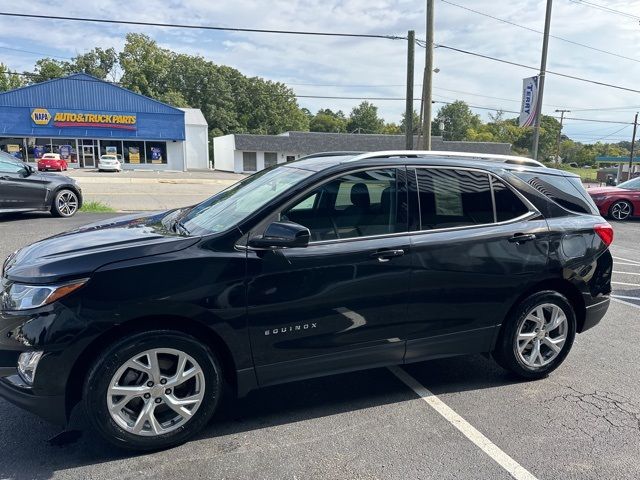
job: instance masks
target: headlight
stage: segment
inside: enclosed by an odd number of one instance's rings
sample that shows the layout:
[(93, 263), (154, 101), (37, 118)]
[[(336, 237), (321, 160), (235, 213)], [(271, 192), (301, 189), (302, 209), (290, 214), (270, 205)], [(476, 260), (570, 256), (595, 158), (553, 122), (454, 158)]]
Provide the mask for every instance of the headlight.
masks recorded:
[(31, 386), (32, 385), (38, 364), (43, 355), (43, 351), (29, 351), (20, 354), (17, 364), (18, 373), (24, 382)]
[(84, 285), (88, 280), (87, 278), (59, 284), (51, 285), (29, 285), (17, 283), (4, 282), (4, 288), (0, 295), (0, 308), (7, 311), (16, 310), (25, 310), (40, 307), (51, 303), (71, 293)]

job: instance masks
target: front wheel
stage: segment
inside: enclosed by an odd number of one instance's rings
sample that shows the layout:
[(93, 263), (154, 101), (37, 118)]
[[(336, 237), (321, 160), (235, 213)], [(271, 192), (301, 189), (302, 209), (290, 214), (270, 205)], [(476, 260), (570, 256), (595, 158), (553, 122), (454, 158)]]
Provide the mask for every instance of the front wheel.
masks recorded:
[(216, 357), (208, 348), (191, 336), (180, 332), (168, 331), (147, 331), (126, 338), (114, 344), (96, 361), (86, 378), (83, 391), (83, 403), (92, 426), (109, 442), (119, 447), (134, 450), (156, 450), (181, 444), (204, 427), (214, 413), (222, 393), (222, 372)]
[(626, 201), (622, 200), (614, 203), (610, 208), (609, 213), (612, 218), (616, 220), (623, 221), (627, 219), (631, 216), (632, 212), (632, 205)]
[(574, 341), (576, 329), (576, 317), (572, 306), (563, 294), (553, 291), (543, 291), (535, 294), (524, 300), (506, 320), (493, 355), (497, 362), (503, 367), (524, 378), (531, 379), (543, 378), (558, 367), (568, 355)]
[(60, 217), (71, 217), (76, 213), (79, 207), (79, 199), (77, 194), (73, 191), (69, 189), (62, 189), (55, 194), (54, 200), (51, 209), (52, 215)]

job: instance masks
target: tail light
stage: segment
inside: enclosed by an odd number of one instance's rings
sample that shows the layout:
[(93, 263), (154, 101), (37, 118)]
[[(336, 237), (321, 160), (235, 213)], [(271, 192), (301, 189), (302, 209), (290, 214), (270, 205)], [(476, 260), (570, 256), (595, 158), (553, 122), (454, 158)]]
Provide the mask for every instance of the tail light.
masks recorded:
[(608, 223), (604, 223), (602, 224), (598, 224), (594, 226), (594, 230), (596, 234), (600, 237), (603, 242), (607, 247), (610, 246), (613, 241), (614, 237), (614, 232), (612, 226)]

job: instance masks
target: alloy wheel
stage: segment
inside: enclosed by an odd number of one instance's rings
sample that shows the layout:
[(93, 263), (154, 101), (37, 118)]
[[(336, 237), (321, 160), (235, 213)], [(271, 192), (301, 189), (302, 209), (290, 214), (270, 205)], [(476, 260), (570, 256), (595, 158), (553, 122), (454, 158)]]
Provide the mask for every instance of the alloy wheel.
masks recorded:
[(630, 216), (631, 212), (631, 205), (626, 202), (622, 201), (614, 204), (611, 208), (611, 215), (614, 219), (619, 220), (626, 220)]
[(73, 192), (69, 191), (62, 191), (57, 198), (56, 203), (57, 209), (60, 214), (64, 216), (71, 216), (77, 211), (78, 207), (78, 198)]
[(518, 329), (515, 344), (516, 353), (520, 361), (529, 368), (537, 369), (545, 366), (552, 362), (560, 354), (567, 339), (568, 329), (568, 321), (565, 312), (557, 305), (550, 303), (545, 303), (534, 307), (524, 318)]
[(107, 392), (107, 405), (111, 417), (121, 428), (130, 433), (142, 436), (158, 436), (174, 431), (190, 420), (203, 402), (205, 390), (205, 377), (202, 369), (194, 358), (179, 350), (166, 348), (159, 348), (145, 351), (136, 355), (123, 364), (111, 379)]

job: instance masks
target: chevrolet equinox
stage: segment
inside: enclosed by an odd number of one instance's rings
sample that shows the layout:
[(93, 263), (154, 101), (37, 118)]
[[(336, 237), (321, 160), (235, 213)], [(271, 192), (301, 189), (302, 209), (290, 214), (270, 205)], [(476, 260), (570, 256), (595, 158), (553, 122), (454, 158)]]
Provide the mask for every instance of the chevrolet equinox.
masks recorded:
[(518, 157), (458, 153), (401, 151), (358, 154), (323, 154), (272, 167), (251, 176), (195, 206), (148, 215), (133, 215), (99, 222), (37, 242), (10, 255), (3, 264), (0, 291), (0, 396), (63, 427), (76, 404), (84, 409), (92, 428), (113, 444), (129, 449), (150, 450), (177, 445), (198, 432), (212, 417), (225, 391), (241, 396), (255, 388), (329, 374), (465, 354), (489, 353), (501, 366), (526, 379), (539, 379), (557, 368), (566, 358), (576, 335), (595, 326), (608, 310), (611, 287), (613, 233), (576, 176)]

